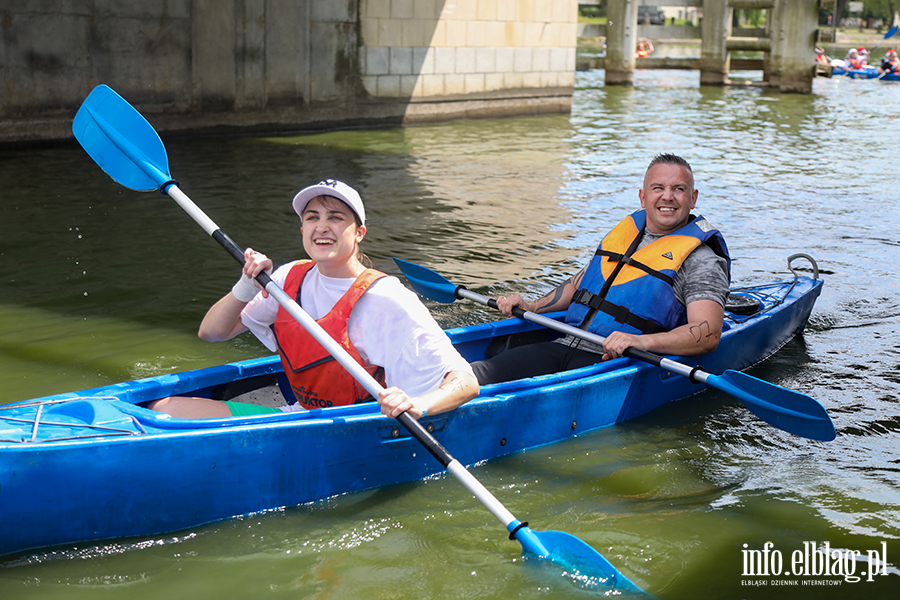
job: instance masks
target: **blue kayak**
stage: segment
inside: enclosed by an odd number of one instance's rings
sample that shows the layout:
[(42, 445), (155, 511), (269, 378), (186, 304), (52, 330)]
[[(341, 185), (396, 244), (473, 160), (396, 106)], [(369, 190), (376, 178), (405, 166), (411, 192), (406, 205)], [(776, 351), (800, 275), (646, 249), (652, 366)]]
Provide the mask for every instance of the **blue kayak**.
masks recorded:
[[(297, 412), (206, 420), (179, 420), (140, 406), (151, 399), (180, 394), (255, 402), (284, 402), (279, 389), (281, 366), (277, 355), (198, 370), (159, 376), (0, 406), (0, 555), (111, 538), (155, 535), (254, 512), (322, 500), (340, 494), (424, 478), (443, 470), (395, 420), (383, 417), (375, 403)], [(664, 404), (694, 395), (707, 387), (648, 363), (623, 358), (572, 371), (482, 387), (481, 396), (455, 411), (423, 418), (422, 423), (464, 466), (551, 443), (638, 417)], [(823, 285), (817, 276), (795, 275), (785, 280), (733, 289), (718, 350), (711, 354), (681, 361), (691, 365), (701, 362), (709, 373), (746, 369), (770, 356), (804, 328)], [(468, 361), (481, 359), (507, 345), (553, 338), (560, 335), (530, 321), (508, 319), (445, 331)]]
[(890, 73), (880, 75), (875, 67), (867, 67), (866, 69), (848, 70), (840, 69), (840, 73), (837, 69), (833, 70), (833, 75), (841, 74), (854, 79), (878, 79), (884, 81), (900, 81), (900, 74)]

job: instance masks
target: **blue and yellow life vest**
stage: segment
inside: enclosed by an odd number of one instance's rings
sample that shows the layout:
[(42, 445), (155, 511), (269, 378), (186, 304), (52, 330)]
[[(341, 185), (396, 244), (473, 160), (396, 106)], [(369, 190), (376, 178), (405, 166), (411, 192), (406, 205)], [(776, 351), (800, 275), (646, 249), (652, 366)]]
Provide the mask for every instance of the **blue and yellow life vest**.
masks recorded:
[(674, 292), (675, 276), (693, 250), (704, 243), (728, 261), (728, 270), (730, 275), (730, 258), (723, 236), (701, 216), (692, 216), (687, 225), (635, 251), (646, 223), (646, 210), (640, 210), (625, 218), (604, 238), (589, 265), (566, 314), (566, 323), (603, 336), (615, 331), (637, 334), (669, 331), (687, 322), (686, 307), (679, 303)]

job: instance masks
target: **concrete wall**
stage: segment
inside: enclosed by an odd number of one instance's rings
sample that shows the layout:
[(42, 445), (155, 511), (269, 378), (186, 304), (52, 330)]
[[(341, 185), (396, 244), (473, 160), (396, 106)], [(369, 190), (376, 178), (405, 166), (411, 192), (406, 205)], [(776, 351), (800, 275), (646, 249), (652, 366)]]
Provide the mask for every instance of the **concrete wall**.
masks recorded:
[(158, 131), (184, 134), (241, 131), (270, 132), (365, 124), (435, 121), (464, 117), (499, 116), (569, 111), (574, 84), (577, 0), (0, 0), (0, 144), (70, 138), (71, 117), (89, 91), (100, 82), (110, 85), (150, 119)]
[(405, 103), (404, 122), (431, 121), (442, 113), (459, 117), (568, 112), (574, 87), (576, 45), (577, 1), (562, 0), (360, 0), (361, 43), (360, 56), (362, 79), (366, 91), (371, 97), (383, 100), (401, 99)]

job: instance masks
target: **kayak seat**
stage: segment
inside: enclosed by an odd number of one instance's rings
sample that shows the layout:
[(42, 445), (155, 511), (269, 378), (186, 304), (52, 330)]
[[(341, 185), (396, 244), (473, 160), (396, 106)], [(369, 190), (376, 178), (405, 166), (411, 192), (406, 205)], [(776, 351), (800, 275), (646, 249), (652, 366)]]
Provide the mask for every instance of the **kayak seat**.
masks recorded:
[(485, 357), (490, 358), (508, 350), (516, 347), (549, 341), (562, 336), (558, 333), (548, 330), (543, 329), (539, 330), (503, 335), (494, 338), (485, 350)]
[(261, 388), (276, 385), (278, 381), (276, 373), (270, 373), (262, 375), (229, 381), (215, 385), (210, 393), (210, 399), (225, 401), (230, 400), (236, 397)]
[(223, 401), (233, 400), (239, 402), (277, 407), (284, 406), (285, 402), (292, 405), (296, 400), (284, 373), (280, 370), (274, 373), (269, 373), (221, 383), (213, 387), (210, 394), (211, 399)]

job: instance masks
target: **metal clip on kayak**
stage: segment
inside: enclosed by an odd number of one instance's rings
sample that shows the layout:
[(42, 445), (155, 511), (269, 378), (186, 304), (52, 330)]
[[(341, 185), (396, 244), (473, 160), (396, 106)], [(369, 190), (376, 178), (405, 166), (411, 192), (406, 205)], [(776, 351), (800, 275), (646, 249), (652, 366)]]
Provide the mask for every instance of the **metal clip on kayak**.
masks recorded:
[(788, 257), (787, 262), (787, 266), (796, 279), (800, 277), (794, 270), (791, 263), (794, 259), (801, 258), (808, 260), (811, 264), (813, 269), (813, 274), (812, 279), (816, 280), (819, 279), (819, 270), (816, 262), (814, 258), (808, 254), (804, 253), (797, 253)]

